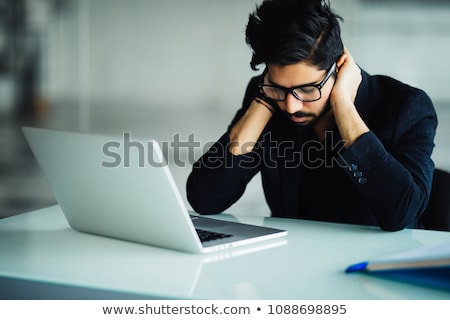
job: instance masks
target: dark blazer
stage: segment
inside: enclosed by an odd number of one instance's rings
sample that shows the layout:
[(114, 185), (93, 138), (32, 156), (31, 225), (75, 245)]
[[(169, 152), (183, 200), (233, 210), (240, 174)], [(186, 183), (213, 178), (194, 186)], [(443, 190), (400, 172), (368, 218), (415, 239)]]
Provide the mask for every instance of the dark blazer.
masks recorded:
[[(328, 131), (324, 143), (318, 140), (312, 128), (298, 128), (280, 113), (276, 113), (268, 123), (253, 152), (236, 157), (228, 152), (229, 136), (227, 131), (208, 152), (195, 163), (187, 182), (187, 197), (194, 210), (205, 215), (223, 212), (241, 197), (248, 183), (257, 172), (261, 172), (263, 188), (272, 216), (360, 224), (377, 225), (384, 230), (398, 230), (408, 227), (417, 227), (417, 220), (427, 206), (431, 188), (434, 165), (431, 159), (437, 122), (436, 113), (428, 96), (422, 91), (385, 76), (371, 76), (362, 70), (362, 80), (355, 102), (357, 110), (371, 131), (363, 135), (348, 149), (344, 148), (336, 125)], [(250, 104), (255, 95), (260, 77), (254, 77), (248, 85), (243, 104), (230, 125), (229, 129), (238, 121)]]

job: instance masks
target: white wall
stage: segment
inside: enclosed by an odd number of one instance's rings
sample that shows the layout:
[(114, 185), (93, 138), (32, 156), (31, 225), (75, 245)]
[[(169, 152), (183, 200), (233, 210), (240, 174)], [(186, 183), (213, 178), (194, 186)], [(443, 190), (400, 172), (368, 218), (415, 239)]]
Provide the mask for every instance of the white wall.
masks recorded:
[(450, 101), (450, 94), (448, 89), (450, 84), (449, 68), (447, 62), (450, 52), (450, 2), (438, 5), (425, 1), (421, 5), (415, 0), (412, 4), (407, 1), (394, 2), (384, 1), (380, 4), (364, 5), (355, 1), (348, 0), (340, 3), (345, 3), (342, 14), (346, 20), (343, 27), (343, 37), (346, 45), (350, 47), (355, 58), (362, 67), (372, 74), (386, 74), (423, 89), (437, 102)]
[[(53, 18), (47, 29), (46, 54), (43, 89), (52, 100), (78, 100), (81, 94), (86, 94), (92, 104), (109, 104), (125, 106), (142, 105), (158, 108), (236, 108), (240, 103), (248, 78), (254, 74), (249, 68), (250, 52), (244, 41), (244, 32), (248, 14), (255, 6), (255, 0), (86, 0), (72, 2), (70, 11), (61, 16)], [(346, 44), (362, 67), (373, 73), (388, 74), (427, 90), (434, 100), (450, 100), (447, 87), (450, 83), (446, 65), (450, 51), (450, 6), (412, 6), (405, 2), (398, 6), (366, 5), (354, 0), (333, 0), (334, 7), (344, 17), (343, 36)]]
[(80, 58), (86, 57), (90, 97), (92, 101), (127, 105), (132, 104), (143, 104), (166, 108), (177, 108), (195, 105), (205, 107), (222, 107), (226, 105), (240, 103), (247, 79), (253, 74), (249, 67), (250, 51), (244, 42), (244, 31), (248, 12), (253, 9), (254, 2), (241, 0), (213, 1), (191, 0), (187, 1), (163, 0), (83, 0), (73, 5), (73, 16), (65, 15), (63, 19), (55, 20), (49, 43), (52, 47), (48, 54), (52, 56), (48, 74), (47, 90), (54, 98), (77, 97), (86, 82), (80, 82)]

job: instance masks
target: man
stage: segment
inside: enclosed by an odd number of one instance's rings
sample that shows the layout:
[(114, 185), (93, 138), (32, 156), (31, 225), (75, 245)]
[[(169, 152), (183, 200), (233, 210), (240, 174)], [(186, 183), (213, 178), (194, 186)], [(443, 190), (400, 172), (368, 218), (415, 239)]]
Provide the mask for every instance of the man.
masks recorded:
[(339, 18), (326, 2), (318, 0), (266, 0), (250, 15), (245, 37), (253, 52), (251, 64), (254, 71), (259, 64), (265, 64), (264, 72), (250, 81), (242, 106), (231, 123), (228, 130), (194, 166), (187, 182), (187, 197), (194, 210), (205, 215), (222, 212), (241, 197), (247, 184), (257, 172), (261, 172), (264, 193), (272, 216), (360, 224), (377, 225), (384, 230), (394, 231), (409, 227), (418, 227), (418, 219), (426, 208), (430, 194), (434, 165), (430, 157), (433, 149), (437, 118), (429, 97), (422, 91), (385, 76), (372, 76), (360, 69), (343, 45), (340, 34)]

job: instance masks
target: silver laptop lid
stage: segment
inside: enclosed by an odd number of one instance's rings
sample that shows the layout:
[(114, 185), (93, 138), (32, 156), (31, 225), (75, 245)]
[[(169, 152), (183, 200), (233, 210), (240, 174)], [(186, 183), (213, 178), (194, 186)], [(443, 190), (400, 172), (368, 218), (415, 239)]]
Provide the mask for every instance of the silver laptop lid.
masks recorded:
[(198, 239), (184, 203), (162, 154), (159, 144), (153, 140), (139, 141), (135, 139), (126, 146), (123, 137), (114, 137), (103, 135), (24, 127), (23, 131), (38, 162), (47, 178), (71, 228), (84, 232), (189, 252), (202, 252), (202, 247)]

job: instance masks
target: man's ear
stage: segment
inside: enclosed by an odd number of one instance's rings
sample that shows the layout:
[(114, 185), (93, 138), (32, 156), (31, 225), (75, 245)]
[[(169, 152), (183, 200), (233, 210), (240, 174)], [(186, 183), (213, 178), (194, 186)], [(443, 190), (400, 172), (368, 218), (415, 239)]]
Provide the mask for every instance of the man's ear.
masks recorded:
[(348, 57), (348, 51), (346, 47), (344, 45), (344, 50), (342, 55), (338, 58), (336, 62), (337, 66), (336, 72), (337, 70), (338, 72), (338, 70), (346, 60)]
[(345, 61), (347, 57), (347, 55), (345, 51), (344, 52), (339, 58), (338, 58), (336, 62), (337, 66), (337, 71), (340, 68)]

